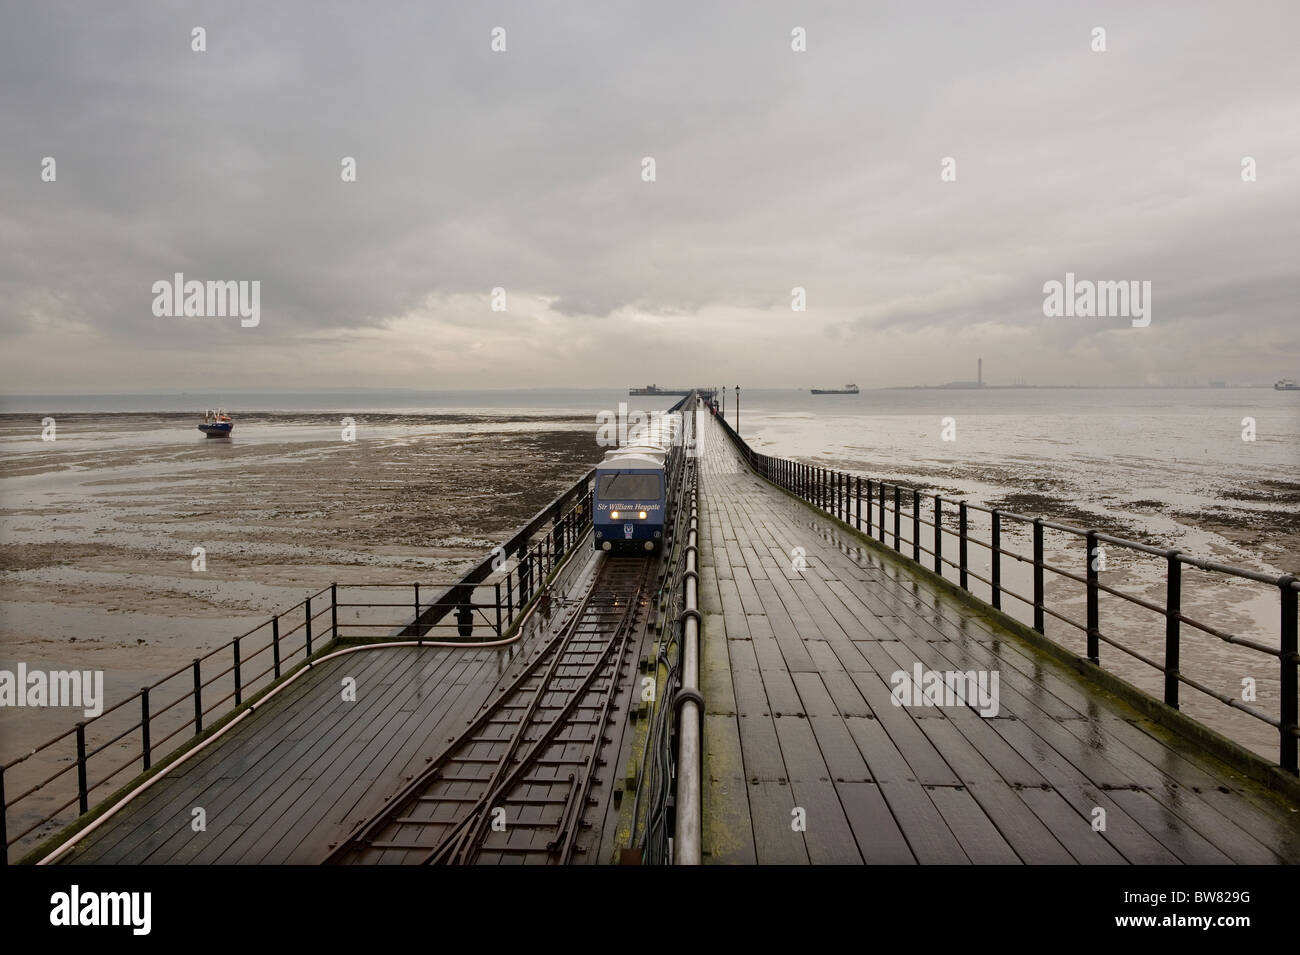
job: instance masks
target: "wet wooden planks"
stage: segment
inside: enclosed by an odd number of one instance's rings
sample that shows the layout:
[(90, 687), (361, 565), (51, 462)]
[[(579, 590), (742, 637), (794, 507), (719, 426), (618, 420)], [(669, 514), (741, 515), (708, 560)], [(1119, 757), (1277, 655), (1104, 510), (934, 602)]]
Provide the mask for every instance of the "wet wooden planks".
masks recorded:
[[(167, 775), (63, 859), (72, 863), (310, 863), (319, 861), (335, 839), (383, 801), (401, 779), (477, 708), (498, 676), (497, 651), (393, 648), (361, 651), (321, 664), (204, 751)], [(356, 680), (356, 702), (343, 701), (343, 679)], [(206, 829), (196, 832), (192, 824), (196, 809), (202, 809)]]
[[(702, 434), (701, 521), (702, 682), (705, 696), (705, 853), (712, 862), (979, 864), (1261, 863), (1300, 862), (1300, 816), (1279, 800), (1012, 636), (997, 631), (814, 511), (748, 473), (719, 428), (710, 422)], [(986, 718), (970, 706), (910, 707), (892, 705), (890, 675), (920, 665), (925, 670), (997, 673), (997, 713)]]
[[(258, 863), (319, 863), (334, 843), (382, 805), (407, 777), (463, 729), (500, 679), (507, 679), (556, 622), (537, 616), (519, 644), (503, 649), (392, 648), (359, 650), (318, 665), (233, 728), (203, 752), (178, 766), (60, 860), (79, 864)], [(343, 698), (344, 679), (356, 681), (355, 703)], [(195, 809), (203, 809), (204, 830), (194, 831)], [(566, 571), (566, 580), (580, 578), (589, 568)]]

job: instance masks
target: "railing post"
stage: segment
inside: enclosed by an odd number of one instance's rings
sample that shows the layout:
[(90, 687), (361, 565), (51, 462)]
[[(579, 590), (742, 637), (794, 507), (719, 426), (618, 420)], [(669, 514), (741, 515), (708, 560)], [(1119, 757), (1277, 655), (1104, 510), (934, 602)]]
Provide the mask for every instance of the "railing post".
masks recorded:
[(933, 556), (935, 572), (942, 576), (942, 496), (936, 493), (934, 501), (934, 537)]
[(1282, 769), (1292, 774), (1298, 774), (1297, 757), (1297, 738), (1294, 733), (1300, 718), (1297, 683), (1297, 664), (1300, 660), (1297, 638), (1297, 591), (1293, 585), (1295, 577), (1288, 574), (1279, 580), (1281, 604), (1280, 675), (1280, 764)]
[(513, 624), (514, 618), (513, 577), (507, 572), (506, 579), (507, 607), (507, 620), (508, 624)]
[(867, 504), (867, 524), (866, 533), (868, 537), (872, 536), (872, 505), (874, 498), (873, 480), (868, 477), (866, 498)]
[(1033, 544), (1033, 566), (1034, 629), (1041, 634), (1045, 634), (1044, 593), (1044, 554), (1042, 517), (1034, 519)]
[(1001, 610), (1001, 576), (1000, 572), (1001, 562), (1000, 531), (1001, 515), (997, 509), (993, 509), (991, 513), (991, 529), (990, 548), (992, 591), (991, 595), (992, 605), (995, 609)]
[(855, 508), (855, 525), (857, 530), (861, 532), (862, 523), (861, 516), (861, 479), (859, 475), (855, 480), (854, 500)]
[(528, 578), (531, 565), (531, 552), (526, 545), (516, 569), (518, 574), (518, 591), (521, 608), (527, 605), (529, 598)]
[(501, 590), (500, 580), (494, 584), (496, 612), (496, 630), (498, 638), (502, 637), (503, 633)]
[(85, 721), (79, 721), (76, 725), (76, 735), (78, 778), (79, 814), (83, 815), (87, 813), (89, 808), (88, 801), (88, 792), (86, 758)]
[(242, 705), (242, 697), (241, 663), (240, 646), (240, 638), (236, 637), (233, 641), (233, 645), (234, 667), (233, 671), (234, 679), (234, 697), (236, 706)]
[(1165, 702), (1176, 710), (1179, 706), (1180, 629), (1181, 599), (1181, 563), (1178, 558), (1179, 550), (1170, 550), (1167, 555), (1166, 641), (1165, 662)]
[(192, 665), (194, 688), (194, 713), (195, 733), (196, 737), (202, 733), (202, 695), (201, 672), (201, 662), (199, 658), (195, 658)]
[(281, 675), (280, 646), (279, 635), (279, 617), (277, 615), (272, 617), (272, 638), (273, 660), (273, 670), (274, 678), (278, 680)]
[(305, 657), (309, 659), (312, 654), (312, 622), (311, 597), (306, 597), (305, 602)]
[(894, 547), (897, 553), (901, 550), (900, 540), (901, 516), (901, 510), (900, 506), (901, 498), (901, 489), (898, 485), (894, 485)]
[(886, 543), (887, 534), (885, 518), (885, 484), (882, 480), (879, 484), (879, 518), (878, 522), (881, 542)]
[(1086, 577), (1087, 583), (1086, 605), (1087, 621), (1087, 658), (1095, 664), (1099, 663), (1099, 576), (1097, 558), (1097, 532), (1089, 530), (1086, 537), (1087, 557)]
[(151, 718), (149, 700), (149, 687), (143, 687), (140, 692), (141, 698), (141, 719), (143, 771), (151, 769)]
[(420, 604), (420, 586), (418, 581), (413, 583), (414, 605), (414, 622), (418, 625), (421, 613)]
[(962, 589), (968, 590), (968, 523), (967, 502), (964, 500), (959, 502), (959, 584)]
[(912, 559), (917, 562), (920, 563), (920, 545), (919, 541), (920, 533), (920, 499), (919, 490), (914, 488), (912, 492), (913, 524), (912, 550), (913, 548)]
[(338, 607), (337, 596), (337, 583), (331, 583), (331, 640), (336, 641), (338, 638), (338, 622), (337, 611)]

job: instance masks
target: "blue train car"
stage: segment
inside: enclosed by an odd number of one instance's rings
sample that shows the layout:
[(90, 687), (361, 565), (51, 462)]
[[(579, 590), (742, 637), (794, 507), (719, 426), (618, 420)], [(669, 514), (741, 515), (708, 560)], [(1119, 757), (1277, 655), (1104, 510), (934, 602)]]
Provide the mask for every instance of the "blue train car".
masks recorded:
[(624, 550), (657, 551), (662, 543), (668, 515), (666, 453), (664, 449), (653, 446), (636, 446), (610, 451), (596, 469), (592, 504), (594, 547), (606, 551)]

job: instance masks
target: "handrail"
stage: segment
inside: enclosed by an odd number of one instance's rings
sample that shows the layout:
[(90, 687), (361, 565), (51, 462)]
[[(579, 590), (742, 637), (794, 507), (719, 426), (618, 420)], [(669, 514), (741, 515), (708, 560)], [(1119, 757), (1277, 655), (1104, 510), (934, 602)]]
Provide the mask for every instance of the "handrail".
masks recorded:
[[(1278, 768), (1298, 776), (1297, 741), (1300, 736), (1300, 690), (1298, 686), (1297, 608), (1300, 578), (1291, 574), (1273, 575), (1212, 561), (1093, 530), (922, 492), (919, 488), (868, 478), (755, 452), (719, 414), (714, 417), (754, 471), (768, 481), (862, 532), (865, 502), (866, 534), (893, 548), (904, 559), (920, 564), (922, 552), (933, 559), (934, 572), (942, 576), (946, 567), (957, 571), (958, 585), (973, 598), (1001, 612), (1004, 594), (1025, 603), (1033, 612), (1033, 629), (1045, 637), (1048, 615), (1086, 634), (1088, 660), (1100, 666), (1100, 643), (1111, 645), (1164, 674), (1164, 703), (1178, 710), (1180, 685), (1187, 686), (1279, 730)], [(1195, 619), (1181, 611), (1182, 570), (1184, 566), (1276, 587), (1279, 595), (1279, 646), (1277, 650)], [(1279, 714), (1276, 719), (1213, 690), (1180, 670), (1183, 623), (1224, 642), (1276, 658), (1279, 662), (1280, 691)], [(1166, 624), (1165, 657), (1163, 664), (1121, 644), (1101, 630), (1098, 597), (1102, 592), (1164, 617)], [(1099, 581), (1098, 544), (1106, 544), (1165, 560), (1164, 605), (1127, 593)], [(1046, 572), (1084, 585), (1088, 620), (1080, 622), (1046, 605), (1045, 576)], [(1048, 563), (1044, 555), (1044, 529), (1086, 540), (1082, 575)], [(1001, 559), (1004, 555), (1032, 565), (1033, 596), (1019, 594), (1001, 585)], [(1032, 529), (1033, 555), (1024, 555), (1001, 547), (1001, 533), (1004, 521)], [(989, 550), (991, 573), (988, 579), (972, 571), (967, 560), (970, 542)], [(968, 516), (970, 510), (990, 515), (990, 537), (987, 542), (970, 535)], [(960, 557), (956, 562), (941, 551), (945, 535), (957, 537)], [(969, 592), (969, 576), (989, 585), (991, 601)], [(945, 526), (945, 504), (957, 507), (958, 529)], [(904, 504), (910, 504), (911, 539), (901, 534)], [(933, 548), (926, 548), (920, 540), (920, 526), (933, 528)], [(933, 520), (924, 520), (919, 512), (923, 500), (931, 508)], [(912, 550), (910, 559), (904, 552), (904, 543)]]
[[(95, 807), (91, 797), (122, 770), (138, 762), (142, 772), (150, 771), (159, 748), (178, 736), (194, 739), (205, 734), (205, 720), (214, 714), (226, 715), (275, 683), (340, 639), (380, 640), (364, 632), (377, 629), (416, 638), (417, 645), (435, 638), (473, 643), (474, 630), (482, 626), (499, 638), (509, 631), (543, 587), (549, 573), (586, 535), (591, 517), (586, 494), (595, 469), (590, 469), (521, 527), (507, 541), (455, 581), (415, 582), (410, 584), (334, 582), (93, 716), (0, 766), (0, 866), (8, 863), (9, 850), (75, 805), (81, 817)], [(75, 736), (74, 760), (43, 779), (27, 784), (15, 798), (5, 799), (7, 773)], [(36, 819), (15, 834), (7, 829), (10, 811), (38, 794), (48, 794), (55, 783), (71, 795), (55, 794), (56, 808), (42, 810)], [(139, 733), (139, 745), (124, 763), (91, 783), (89, 763), (111, 751), (121, 754), (116, 744)], [(409, 610), (400, 620), (340, 620), (339, 612), (390, 611), (398, 607)], [(122, 726), (105, 720), (134, 702), (139, 708), (134, 722)], [(272, 659), (266, 668), (250, 675), (249, 663), (270, 650)], [(413, 600), (397, 604), (388, 599), (396, 588), (410, 588)], [(87, 741), (87, 730), (106, 725), (105, 740)], [(355, 600), (354, 593), (374, 589), (385, 595), (374, 600)], [(223, 653), (228, 662), (216, 673), (209, 662)], [(215, 687), (216, 699), (205, 699), (204, 691)], [(76, 770), (75, 783), (63, 779)], [(542, 537), (533, 547), (531, 538), (540, 532)], [(192, 712), (177, 707), (191, 702)], [(165, 687), (169, 702), (159, 700)]]

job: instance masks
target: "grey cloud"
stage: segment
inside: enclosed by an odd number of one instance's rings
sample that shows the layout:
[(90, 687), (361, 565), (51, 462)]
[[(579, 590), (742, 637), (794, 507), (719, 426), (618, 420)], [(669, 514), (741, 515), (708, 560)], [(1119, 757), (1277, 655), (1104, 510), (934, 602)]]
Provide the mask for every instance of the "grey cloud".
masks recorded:
[[(6, 389), (78, 390), (85, 378), (37, 368), (41, 342), (56, 341), (79, 369), (120, 348), (135, 376), (220, 375), (211, 362), (178, 368), (179, 356), (211, 339), (246, 345), (237, 328), (153, 318), (150, 285), (178, 271), (197, 279), (259, 279), (264, 284), (256, 363), (267, 375), (298, 368), (308, 344), (318, 384), (420, 385), (355, 343), (385, 341), (402, 317), (429, 307), (442, 323), (467, 331), (510, 372), (475, 369), (473, 385), (513, 385), (539, 346), (513, 321), (488, 322), (448, 304), (486, 296), (494, 285), (548, 303), (566, 343), (538, 373), (570, 383), (609, 384), (608, 370), (591, 371), (600, 339), (648, 316), (695, 338), (647, 350), (642, 368), (664, 381), (712, 359), (779, 384), (807, 384), (870, 357), (877, 385), (928, 380), (935, 346), (986, 324), (990, 348), (1015, 338), (1016, 362), (1046, 375), (1073, 348), (1091, 378), (1184, 372), (1232, 379), (1296, 375), (1294, 231), (1300, 196), (1288, 159), (1300, 146), (1291, 112), (1300, 91), (1300, 69), (1290, 47), (1300, 12), (1283, 2), (1055, 5), (1038, 3), (714, 4), (236, 4), (11, 4), (0, 17), (0, 327), (6, 336)], [(1087, 277), (1152, 279), (1159, 322), (1184, 326), (1157, 348), (1132, 338), (1126, 366), (1087, 357), (1108, 329), (1043, 320), (1041, 284), (1070, 270)], [(1260, 182), (1241, 183), (1237, 163), (1247, 153), (1260, 159)], [(1087, 52), (1091, 23), (1108, 27), (1110, 52)], [(809, 313), (790, 316), (789, 288), (808, 288)], [(41, 156), (58, 158), (58, 183), (39, 182)], [(491, 54), (488, 30), (506, 26), (509, 52)], [(808, 28), (809, 52), (789, 51), (791, 26)], [(208, 53), (189, 51), (191, 26), (208, 28)], [(939, 182), (940, 157), (957, 158), (958, 182)], [(341, 157), (357, 158), (358, 183), (339, 181)], [(659, 181), (640, 182), (640, 159), (655, 156)], [(111, 359), (94, 387), (113, 389)], [(394, 337), (395, 351), (421, 345)]]

